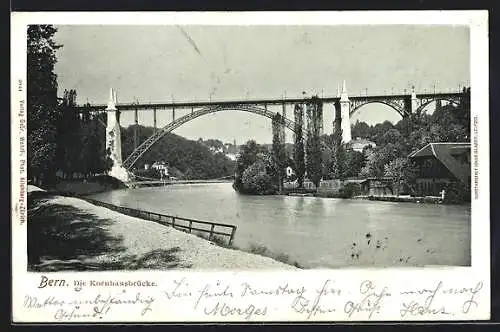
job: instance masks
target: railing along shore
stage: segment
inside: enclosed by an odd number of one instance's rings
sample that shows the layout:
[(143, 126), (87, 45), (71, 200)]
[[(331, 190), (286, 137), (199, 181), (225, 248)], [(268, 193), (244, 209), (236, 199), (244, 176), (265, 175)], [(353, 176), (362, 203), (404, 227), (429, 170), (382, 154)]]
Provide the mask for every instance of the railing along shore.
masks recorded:
[[(229, 237), (228, 246), (232, 245), (237, 227), (234, 225), (204, 221), (199, 220), (168, 215), (147, 211), (120, 206), (88, 198), (80, 197), (82, 199), (95, 205), (104, 207), (130, 216), (152, 221), (191, 233), (195, 231), (204, 233), (208, 233), (208, 240), (212, 240), (214, 235), (218, 235), (226, 237)], [(230, 232), (225, 232), (221, 230), (216, 230), (216, 227), (227, 229), (230, 229)], [(208, 226), (210, 228), (201, 228), (204, 226)]]

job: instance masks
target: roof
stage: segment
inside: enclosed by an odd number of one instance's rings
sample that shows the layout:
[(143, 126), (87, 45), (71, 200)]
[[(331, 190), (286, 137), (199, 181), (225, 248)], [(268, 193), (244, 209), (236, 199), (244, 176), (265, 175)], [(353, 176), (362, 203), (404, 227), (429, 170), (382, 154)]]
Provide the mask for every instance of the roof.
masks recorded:
[(470, 148), (471, 144), (467, 142), (441, 142), (437, 143), (430, 143), (425, 146), (419, 150), (412, 153), (407, 157), (411, 158), (429, 156), (435, 156), (436, 148), (441, 151), (447, 150), (452, 154), (456, 154), (465, 152), (471, 149)]
[(470, 174), (470, 165), (465, 165), (459, 162), (453, 155), (459, 154), (470, 151), (471, 144), (467, 142), (446, 142), (441, 143), (429, 143), (421, 149), (410, 154), (408, 158), (415, 158), (433, 156), (438, 160), (456, 177), (462, 182), (467, 185)]
[(356, 183), (358, 184), (363, 183), (369, 180), (367, 179), (348, 179), (344, 181), (347, 183)]
[(350, 141), (348, 144), (372, 144), (374, 145), (375, 143), (367, 139), (363, 138), (357, 138), (355, 139)]

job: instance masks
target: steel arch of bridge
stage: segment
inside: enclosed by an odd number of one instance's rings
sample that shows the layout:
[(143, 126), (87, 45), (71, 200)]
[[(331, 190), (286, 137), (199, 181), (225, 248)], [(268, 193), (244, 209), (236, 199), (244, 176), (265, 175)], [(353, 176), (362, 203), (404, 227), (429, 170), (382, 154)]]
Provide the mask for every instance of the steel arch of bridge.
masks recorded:
[(351, 116), (361, 108), (369, 104), (373, 104), (377, 103), (386, 105), (393, 109), (394, 110), (400, 115), (404, 117), (410, 114), (412, 112), (407, 112), (405, 109), (404, 101), (403, 100), (399, 102), (394, 101), (380, 100), (364, 100), (357, 102), (351, 102), (352, 108), (349, 113), (350, 118)]
[(419, 100), (419, 106), (418, 106), (416, 111), (417, 113), (422, 111), (425, 107), (429, 105), (430, 103), (440, 101), (446, 101), (456, 106), (460, 106), (461, 100), (458, 98), (455, 99), (451, 98), (437, 97), (439, 98), (435, 98), (423, 99)]
[[(398, 97), (386, 98), (379, 98), (373, 99), (369, 97), (367, 98), (357, 98), (351, 102), (351, 108), (349, 112), (350, 117), (362, 107), (369, 104), (380, 103), (388, 106), (394, 110), (403, 117), (408, 116), (412, 114), (411, 105), (411, 99), (404, 99), (408, 96), (396, 96)], [(421, 111), (432, 102), (442, 101), (446, 101), (456, 106), (460, 106), (461, 102), (460, 96), (458, 94), (453, 97), (440, 95), (424, 97), (417, 97), (417, 107), (415, 111), (417, 113)]]
[[(201, 116), (222, 111), (226, 111), (230, 110), (237, 111), (243, 111), (263, 116), (272, 119), (276, 114), (276, 112), (272, 112), (258, 106), (245, 104), (236, 104), (232, 105), (217, 105), (204, 108), (194, 111), (171, 122), (156, 132), (134, 150), (126, 159), (123, 163), (123, 166), (128, 170), (130, 170), (140, 157), (147, 151), (160, 139), (167, 133), (171, 132), (185, 123), (195, 119)], [(292, 131), (295, 132), (295, 123), (287, 118), (283, 118), (285, 126)], [(305, 140), (305, 132), (303, 129), (303, 131)]]

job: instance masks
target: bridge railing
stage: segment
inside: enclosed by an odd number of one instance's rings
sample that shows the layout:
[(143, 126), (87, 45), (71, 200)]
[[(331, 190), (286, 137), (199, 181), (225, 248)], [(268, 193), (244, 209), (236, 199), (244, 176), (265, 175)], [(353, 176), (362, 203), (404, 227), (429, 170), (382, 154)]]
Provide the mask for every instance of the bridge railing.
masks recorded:
[(208, 234), (208, 240), (212, 240), (216, 235), (229, 238), (228, 239), (227, 245), (232, 245), (237, 228), (237, 226), (228, 224), (205, 221), (168, 215), (120, 206), (88, 198), (80, 197), (83, 199), (95, 205), (104, 207), (130, 216), (152, 221), (178, 229), (189, 233), (198, 232), (202, 234)]

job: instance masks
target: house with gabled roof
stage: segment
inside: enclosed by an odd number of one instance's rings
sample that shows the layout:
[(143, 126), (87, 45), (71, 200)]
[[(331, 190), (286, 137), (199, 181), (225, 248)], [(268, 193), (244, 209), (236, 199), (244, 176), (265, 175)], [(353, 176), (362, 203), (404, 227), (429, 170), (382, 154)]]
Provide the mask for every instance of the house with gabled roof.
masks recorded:
[(410, 154), (409, 158), (415, 162), (419, 167), (419, 173), (416, 180), (416, 190), (419, 195), (424, 195), (439, 196), (447, 184), (461, 182), (465, 187), (470, 189), (471, 183), (471, 157), (470, 150), (471, 144), (468, 142), (441, 142), (439, 143), (430, 143), (419, 150)]

